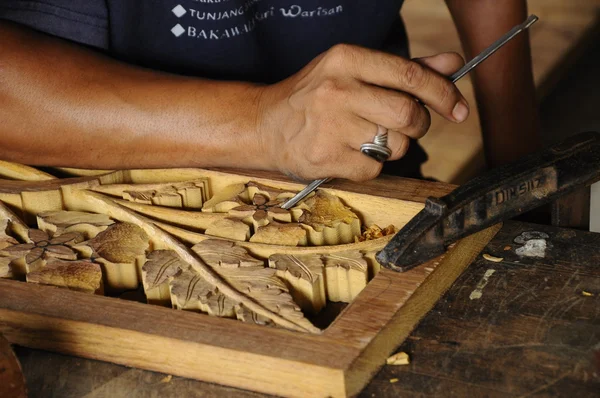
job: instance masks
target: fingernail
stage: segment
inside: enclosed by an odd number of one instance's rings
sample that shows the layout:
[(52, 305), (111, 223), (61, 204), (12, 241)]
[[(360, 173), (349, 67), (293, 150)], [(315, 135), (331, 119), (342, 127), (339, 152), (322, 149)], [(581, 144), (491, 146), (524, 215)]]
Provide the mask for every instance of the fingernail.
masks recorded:
[(461, 122), (463, 121), (467, 118), (469, 113), (469, 109), (464, 100), (460, 100), (455, 106), (452, 112), (452, 114), (454, 118), (457, 122)]

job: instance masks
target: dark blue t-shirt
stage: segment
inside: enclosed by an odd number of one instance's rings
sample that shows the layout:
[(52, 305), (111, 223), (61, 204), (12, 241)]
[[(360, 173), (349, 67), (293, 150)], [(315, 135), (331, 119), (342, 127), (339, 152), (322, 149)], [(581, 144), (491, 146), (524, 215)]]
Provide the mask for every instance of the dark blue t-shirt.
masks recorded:
[[(0, 17), (23, 24), (43, 32), (103, 50), (112, 56), (134, 64), (175, 73), (218, 79), (230, 79), (270, 83), (281, 80), (295, 73), (318, 55), (338, 43), (349, 43), (391, 52), (408, 57), (407, 39), (399, 13), (403, 0), (139, 0), (88, 0), (84, 1), (62, 0), (1, 0), (0, 5)], [(412, 149), (408, 163), (422, 163), (425, 159), (424, 153)]]

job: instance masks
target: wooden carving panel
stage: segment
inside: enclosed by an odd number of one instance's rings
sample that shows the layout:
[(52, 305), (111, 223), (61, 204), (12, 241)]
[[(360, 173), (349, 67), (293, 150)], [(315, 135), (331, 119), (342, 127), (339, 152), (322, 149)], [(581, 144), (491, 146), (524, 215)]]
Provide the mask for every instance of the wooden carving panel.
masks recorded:
[[(163, 361), (134, 360), (131, 355), (116, 356), (117, 362), (284, 395), (304, 395), (302, 390), (344, 396), (365, 383), (364, 377), (380, 365), (375, 363), (359, 369), (356, 380), (346, 380), (353, 368), (349, 365), (370, 352), (371, 343), (384, 346), (372, 349), (379, 353), (394, 348), (390, 344), (406, 335), (426, 310), (477, 253), (460, 256), (460, 261), (445, 265), (447, 273), (437, 272), (438, 262), (402, 275), (380, 270), (374, 255), (423, 206), (419, 203), (333, 189), (321, 189), (288, 212), (279, 206), (303, 187), (284, 181), (195, 169), (100, 172), (54, 180), (46, 174), (43, 181), (0, 181), (0, 278), (10, 284), (5, 294), (19, 294), (0, 306), (0, 327), (21, 344), (108, 360), (116, 358), (108, 354), (122, 340), (114, 337), (103, 342), (104, 351), (89, 346), (76, 353), (64, 345), (28, 340), (27, 333), (16, 336), (15, 324), (34, 329), (36, 322), (19, 303), (39, 288), (52, 297), (74, 294), (83, 303), (79, 313), (46, 307), (35, 316), (91, 325), (76, 333), (93, 333), (99, 322), (126, 333), (134, 325), (116, 324), (112, 318), (101, 321), (89, 312), (115, 298), (140, 297), (144, 304), (123, 300), (110, 301), (117, 309), (135, 305), (142, 317), (135, 320), (136, 332), (153, 334), (143, 324), (156, 332), (156, 316), (164, 312), (189, 314), (190, 325), (220, 325), (239, 337), (225, 348), (237, 353), (258, 350), (264, 358), (260, 364), (253, 363), (247, 371), (251, 374), (262, 368), (261, 380), (219, 377), (210, 368), (191, 373)], [(338, 381), (287, 392), (285, 381), (277, 379), (277, 372), (264, 374), (264, 366), (291, 364), (299, 360), (295, 349), (262, 351), (261, 345), (249, 346), (245, 343), (244, 323), (250, 323), (250, 333), (258, 333), (275, 342), (284, 337), (293, 341), (332, 347), (339, 342), (343, 355), (322, 370), (343, 375)], [(407, 302), (424, 282), (436, 287), (416, 304), (419, 309), (404, 320), (405, 331), (393, 339), (377, 340), (406, 307)], [(224, 349), (221, 326), (216, 327), (205, 336), (217, 339), (203, 344), (210, 350)], [(337, 302), (350, 304), (342, 314), (325, 321), (328, 305)], [(362, 299), (376, 293), (374, 302), (387, 296), (380, 315)], [(231, 358), (218, 355), (219, 366), (236, 366)], [(303, 359), (315, 369), (325, 366), (317, 359)], [(160, 357), (163, 348), (156, 346), (144, 350)], [(471, 238), (475, 248), (483, 245), (490, 232), (483, 239)], [(383, 290), (380, 276), (391, 284)], [(3, 324), (3, 315), (17, 321)], [(348, 321), (356, 325), (346, 330)]]

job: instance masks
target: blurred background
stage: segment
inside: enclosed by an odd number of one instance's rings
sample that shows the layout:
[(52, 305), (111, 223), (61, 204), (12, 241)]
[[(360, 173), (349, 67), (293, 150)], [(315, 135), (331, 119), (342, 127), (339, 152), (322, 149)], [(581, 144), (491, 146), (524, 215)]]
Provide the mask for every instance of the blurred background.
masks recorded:
[[(540, 106), (545, 144), (551, 144), (573, 134), (584, 131), (600, 131), (600, 0), (528, 0), (529, 14), (535, 14), (540, 18), (529, 31), (531, 40), (534, 74)], [(479, 120), (474, 106), (468, 121), (459, 125), (447, 122), (433, 113), (431, 131), (420, 141), (431, 158), (422, 168), (425, 176), (449, 183), (462, 184), (483, 171), (485, 166)], [(412, 57), (420, 57), (444, 51), (455, 51), (463, 54), (456, 30), (443, 0), (406, 0), (401, 12), (407, 27)], [(592, 187), (591, 230), (600, 233), (600, 182)], [(468, 75), (456, 83), (471, 104), (476, 103)]]

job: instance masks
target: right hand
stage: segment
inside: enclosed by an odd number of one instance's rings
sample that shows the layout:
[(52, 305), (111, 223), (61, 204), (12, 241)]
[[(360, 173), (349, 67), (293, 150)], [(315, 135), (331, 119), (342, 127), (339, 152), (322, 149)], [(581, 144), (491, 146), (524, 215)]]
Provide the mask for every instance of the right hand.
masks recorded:
[(455, 85), (445, 77), (460, 68), (464, 62), (458, 54), (446, 53), (417, 60), (410, 60), (377, 51), (349, 45), (337, 45), (319, 56), (296, 74), (278, 83), (263, 88), (259, 104), (258, 128), (262, 146), (269, 166), (296, 178), (306, 180), (328, 177), (362, 181), (374, 178), (381, 172), (382, 164), (361, 153), (359, 148), (363, 143), (372, 141), (378, 130), (378, 125), (388, 129), (388, 145), (392, 151), (391, 160), (402, 158), (408, 149), (409, 137), (419, 139), (429, 130), (430, 116), (428, 110), (416, 101), (415, 97), (445, 118), (454, 122), (461, 122), (469, 115), (468, 104)]

